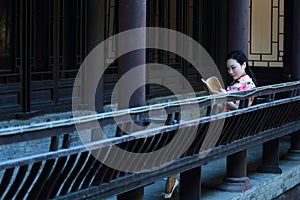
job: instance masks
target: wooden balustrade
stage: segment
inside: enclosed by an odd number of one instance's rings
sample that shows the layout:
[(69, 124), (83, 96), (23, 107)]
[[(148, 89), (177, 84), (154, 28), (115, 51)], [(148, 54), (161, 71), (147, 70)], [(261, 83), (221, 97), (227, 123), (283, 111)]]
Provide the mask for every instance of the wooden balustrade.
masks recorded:
[[(182, 182), (181, 197), (200, 197), (200, 188), (191, 193), (190, 188), (185, 185), (191, 177), (197, 187), (201, 186), (201, 165), (242, 151), (259, 144), (267, 144), (281, 137), (300, 130), (300, 94), (299, 96), (300, 82), (292, 82), (256, 88), (252, 90), (224, 95), (207, 96), (165, 103), (126, 110), (77, 117), (16, 127), (8, 127), (0, 129), (0, 145), (3, 147), (18, 143), (34, 141), (49, 138), (49, 151), (43, 152), (38, 151), (31, 155), (22, 155), (11, 159), (0, 161), (0, 199), (6, 199), (47, 199), (66, 199), (103, 198), (127, 192), (174, 174), (181, 173)], [(266, 101), (249, 107), (241, 108), (237, 110), (208, 115), (200, 115), (200, 113), (206, 113), (219, 103), (236, 99), (246, 101), (250, 97), (267, 97)], [(74, 146), (71, 141), (77, 136), (76, 127), (79, 123), (86, 132), (85, 138), (90, 142)], [(142, 162), (135, 156), (129, 166), (126, 161), (126, 152), (148, 156)], [(114, 127), (113, 133), (106, 138), (99, 130), (101, 124), (103, 131), (107, 126)], [(276, 154), (273, 160), (264, 159), (264, 167), (271, 165), (276, 168)], [(112, 149), (113, 145), (121, 149), (122, 154), (116, 154)], [(151, 156), (150, 153), (161, 150), (159, 156)], [(114, 121), (114, 116), (119, 118), (118, 129)], [(110, 166), (109, 160), (119, 167)], [(201, 112), (194, 113), (196, 106)], [(141, 130), (133, 129), (136, 124)], [(176, 150), (172, 149), (172, 145), (178, 147)], [(125, 117), (129, 112), (131, 117)], [(185, 143), (190, 144), (185, 148)], [(263, 147), (268, 148), (269, 144)]]

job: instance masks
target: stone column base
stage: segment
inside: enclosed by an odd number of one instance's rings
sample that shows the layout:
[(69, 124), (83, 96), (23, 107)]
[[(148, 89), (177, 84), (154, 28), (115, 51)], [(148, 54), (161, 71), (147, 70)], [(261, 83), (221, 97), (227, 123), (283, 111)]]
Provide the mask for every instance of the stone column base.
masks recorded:
[(243, 192), (251, 188), (253, 186), (250, 183), (250, 179), (247, 177), (234, 178), (232, 177), (226, 177), (223, 179), (223, 183), (216, 188), (224, 191), (237, 192)]
[(289, 149), (288, 154), (284, 156), (284, 160), (299, 161), (300, 161), (300, 150)]
[(280, 174), (282, 173), (282, 169), (277, 166), (269, 165), (265, 165), (258, 167), (256, 171), (262, 173), (276, 173)]

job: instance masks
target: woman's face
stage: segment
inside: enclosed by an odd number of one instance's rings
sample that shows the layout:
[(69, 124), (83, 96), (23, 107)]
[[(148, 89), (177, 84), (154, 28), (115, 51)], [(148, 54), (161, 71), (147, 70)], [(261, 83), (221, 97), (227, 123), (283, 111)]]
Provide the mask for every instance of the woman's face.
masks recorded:
[(229, 74), (234, 80), (240, 77), (244, 74), (245, 74), (246, 62), (245, 62), (241, 65), (234, 59), (228, 59), (227, 62), (227, 71)]

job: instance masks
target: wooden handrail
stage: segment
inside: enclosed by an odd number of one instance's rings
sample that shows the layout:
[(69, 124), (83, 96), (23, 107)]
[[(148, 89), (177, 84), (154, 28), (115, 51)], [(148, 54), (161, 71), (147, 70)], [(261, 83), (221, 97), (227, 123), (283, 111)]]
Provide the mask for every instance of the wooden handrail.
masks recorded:
[[(102, 114), (90, 115), (71, 119), (61, 120), (14, 128), (0, 129), (0, 145), (7, 145), (44, 138), (52, 138), (52, 147), (50, 152), (42, 152), (24, 156), (0, 162), (0, 173), (3, 173), (0, 188), (3, 193), (0, 198), (11, 197), (13, 191), (24, 191), (33, 183), (36, 190), (47, 191), (48, 198), (79, 198), (83, 195), (92, 197), (96, 195), (103, 198), (113, 194), (120, 193), (120, 188), (128, 190), (135, 189), (137, 180), (142, 186), (163, 177), (187, 170), (213, 160), (218, 159), (247, 148), (291, 133), (300, 129), (300, 96), (299, 92), (300, 82), (291, 82), (293, 83), (280, 84), (258, 88), (254, 90), (223, 95), (215, 95), (138, 108)], [(170, 160), (166, 159), (163, 167), (153, 164), (153, 168), (158, 168), (162, 170), (155, 170), (145, 173), (125, 173), (109, 167), (102, 163), (93, 156), (92, 152), (101, 150), (106, 156), (110, 156), (109, 146), (117, 145), (127, 151), (138, 153), (152, 152), (163, 147), (171, 141), (178, 130), (188, 130), (192, 127), (196, 128), (197, 132), (190, 146), (181, 156), (174, 161), (172, 165), (167, 165)], [(160, 126), (127, 134), (125, 132), (116, 137), (100, 139), (76, 146), (70, 146), (69, 139), (70, 135), (76, 135), (76, 122), (81, 122), (87, 130), (91, 130), (90, 136), (97, 131), (98, 127), (94, 127), (93, 122), (103, 123), (107, 120), (112, 120), (115, 115), (122, 117), (125, 113), (130, 113), (135, 116), (143, 115), (152, 109), (159, 111), (165, 111), (169, 121)], [(184, 105), (187, 111), (190, 105), (196, 105), (206, 109), (225, 100), (239, 99), (243, 100), (253, 96), (260, 96), (263, 95), (273, 95), (267, 102), (236, 110), (205, 116), (197, 116), (184, 121), (180, 121), (180, 106)], [(210, 123), (216, 123), (225, 119), (225, 125), (217, 141), (203, 148), (206, 139), (214, 135), (208, 135), (208, 127)], [(15, 195), (40, 198), (42, 194), (30, 191), (27, 193), (19, 193)], [(154, 160), (147, 160), (144, 162), (156, 162), (160, 159), (164, 160), (166, 155), (162, 155)], [(60, 135), (64, 137), (63, 148), (58, 147)], [(154, 123), (148, 118), (138, 118), (143, 123)], [(188, 131), (182, 131), (182, 136), (187, 139), (190, 135)], [(131, 122), (125, 120), (119, 122), (129, 125), (137, 120)], [(150, 116), (155, 120), (162, 120), (157, 116)], [(205, 156), (201, 156), (204, 152)]]
[[(140, 114), (149, 111), (164, 109), (172, 109), (172, 107), (176, 107), (184, 105), (188, 105), (199, 104), (199, 106), (206, 106), (213, 105), (217, 103), (218, 99), (222, 99), (226, 98), (226, 101), (229, 101), (242, 99), (246, 99), (250, 97), (254, 97), (273, 94), (283, 92), (291, 91), (291, 94), (294, 94), (294, 90), (298, 89), (300, 86), (300, 81), (296, 81), (294, 82), (290, 82), (259, 87), (246, 91), (242, 91), (231, 93), (225, 94), (227, 95), (218, 94), (190, 99), (183, 100), (146, 106), (128, 109), (120, 110), (104, 113), (94, 114), (90, 114), (83, 116), (72, 118), (50, 121), (52, 122), (46, 122), (34, 124), (25, 125), (18, 127), (9, 127), (0, 129), (0, 136), (12, 134), (21, 134), (27, 132), (29, 132), (46, 129), (51, 129), (56, 127), (69, 126), (73, 125), (77, 123), (87, 123), (91, 121), (97, 120), (101, 120), (119, 116), (121, 117), (128, 114)], [(212, 102), (212, 100), (216, 100), (216, 102)]]

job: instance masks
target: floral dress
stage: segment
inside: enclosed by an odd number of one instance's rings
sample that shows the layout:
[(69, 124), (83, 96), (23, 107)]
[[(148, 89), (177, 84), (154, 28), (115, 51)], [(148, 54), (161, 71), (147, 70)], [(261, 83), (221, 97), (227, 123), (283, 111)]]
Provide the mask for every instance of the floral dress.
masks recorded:
[[(256, 87), (252, 79), (246, 74), (240, 77), (232, 82), (227, 88), (226, 91), (229, 92), (236, 92), (245, 90), (249, 90)], [(239, 106), (240, 101), (238, 100), (234, 100), (233, 103), (238, 106)], [(250, 106), (255, 98), (250, 98), (249, 101)], [(227, 111), (229, 111), (229, 107), (227, 105), (225, 109)]]

